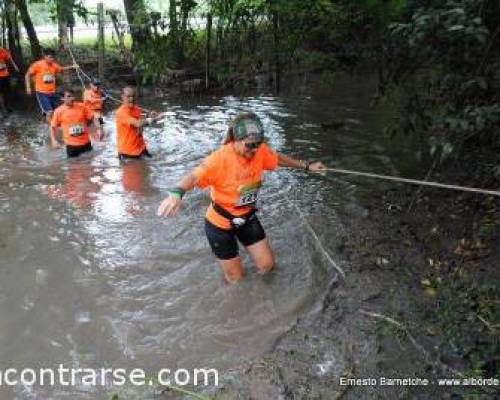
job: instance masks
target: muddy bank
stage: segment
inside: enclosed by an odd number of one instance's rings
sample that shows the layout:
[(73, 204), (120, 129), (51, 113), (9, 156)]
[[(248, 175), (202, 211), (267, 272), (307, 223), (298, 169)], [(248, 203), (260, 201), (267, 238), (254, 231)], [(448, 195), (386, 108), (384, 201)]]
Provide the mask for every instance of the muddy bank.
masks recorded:
[[(437, 379), (455, 377), (500, 378), (500, 348), (499, 344), (500, 298), (499, 284), (500, 244), (498, 237), (500, 218), (500, 201), (495, 198), (437, 190), (418, 190), (414, 188), (382, 185), (374, 194), (369, 205), (342, 218), (346, 229), (341, 241), (328, 241), (320, 214), (309, 220), (328, 250), (342, 255), (346, 280), (340, 278), (326, 296), (322, 310), (299, 320), (294, 329), (279, 340), (271, 353), (257, 361), (224, 376), (223, 386), (215, 395), (215, 399), (338, 399), (407, 398), (418, 399), (441, 398), (458, 399), (465, 398), (491, 399), (500, 397), (499, 387), (439, 387)], [(462, 171), (478, 170), (477, 161), (468, 160), (470, 168), (448, 167), (448, 173), (431, 175), (431, 180), (473, 183), (473, 178), (465, 176)], [(428, 384), (414, 379), (414, 386), (381, 385), (379, 380), (383, 378), (428, 378)], [(373, 378), (377, 381), (365, 381), (366, 386), (341, 385), (340, 378)], [(310, 246), (317, 245), (312, 237)], [(317, 262), (328, 262), (321, 258)]]

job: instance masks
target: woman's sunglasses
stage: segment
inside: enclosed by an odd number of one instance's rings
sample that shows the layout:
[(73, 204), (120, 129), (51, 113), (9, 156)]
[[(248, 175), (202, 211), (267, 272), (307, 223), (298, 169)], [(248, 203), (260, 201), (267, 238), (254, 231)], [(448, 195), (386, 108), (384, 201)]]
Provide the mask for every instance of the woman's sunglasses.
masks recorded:
[(244, 143), (246, 148), (250, 150), (254, 150), (258, 148), (262, 143), (261, 141), (256, 141), (258, 142), (246, 142)]

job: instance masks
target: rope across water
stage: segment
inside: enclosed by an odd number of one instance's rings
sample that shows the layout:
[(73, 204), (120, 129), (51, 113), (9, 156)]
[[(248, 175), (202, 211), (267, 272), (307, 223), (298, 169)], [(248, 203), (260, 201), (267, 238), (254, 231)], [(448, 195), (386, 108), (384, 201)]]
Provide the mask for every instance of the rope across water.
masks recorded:
[(386, 180), (417, 185), (427, 186), (448, 189), (467, 192), (471, 192), (483, 194), (496, 196), (500, 196), (500, 191), (478, 188), (447, 184), (436, 182), (418, 180), (414, 179), (402, 178), (393, 176), (383, 175), (372, 173), (349, 170), (345, 169), (331, 168), (327, 168), (326, 171), (343, 174)]

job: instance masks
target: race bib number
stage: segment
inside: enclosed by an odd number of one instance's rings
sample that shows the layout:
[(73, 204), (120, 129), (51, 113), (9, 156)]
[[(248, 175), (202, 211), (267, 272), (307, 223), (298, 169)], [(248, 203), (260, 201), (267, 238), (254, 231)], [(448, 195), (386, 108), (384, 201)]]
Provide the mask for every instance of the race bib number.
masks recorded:
[(0, 63), (0, 70), (4, 70), (7, 69), (7, 65), (5, 63), (1, 62)]
[(42, 78), (43, 82), (46, 83), (53, 83), (55, 80), (55, 76), (52, 74), (44, 74)]
[(84, 130), (83, 126), (79, 125), (74, 125), (69, 128), (70, 135), (74, 137), (77, 136), (79, 136), (83, 134)]
[(258, 196), (261, 185), (261, 181), (253, 184), (243, 186), (239, 188), (240, 197), (235, 206), (248, 206), (255, 205), (258, 199)]

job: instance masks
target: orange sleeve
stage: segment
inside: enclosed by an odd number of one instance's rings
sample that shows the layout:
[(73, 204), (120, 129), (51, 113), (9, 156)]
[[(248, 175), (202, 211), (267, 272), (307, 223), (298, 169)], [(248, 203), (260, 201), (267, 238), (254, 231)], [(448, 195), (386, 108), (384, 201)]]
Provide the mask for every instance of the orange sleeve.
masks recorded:
[(197, 186), (202, 189), (213, 185), (215, 182), (219, 173), (221, 170), (220, 159), (217, 155), (217, 153), (213, 153), (205, 158), (199, 166), (194, 169), (193, 174), (198, 180)]
[(56, 128), (60, 126), (61, 124), (60, 116), (60, 112), (56, 109), (52, 117), (51, 122), (51, 127)]
[(63, 71), (63, 70), (62, 66), (56, 63), (54, 63), (54, 68), (55, 66), (56, 73), (59, 73)]
[(92, 120), (94, 117), (94, 113), (91, 109), (86, 106), (84, 106), (85, 110), (85, 116), (88, 121)]
[(29, 67), (28, 72), (30, 75), (34, 75), (37, 74), (38, 70), (38, 64), (36, 63), (34, 63)]
[(265, 142), (262, 146), (263, 148), (263, 168), (266, 170), (273, 170), (277, 168), (278, 166), (278, 154), (270, 148), (269, 147)]

